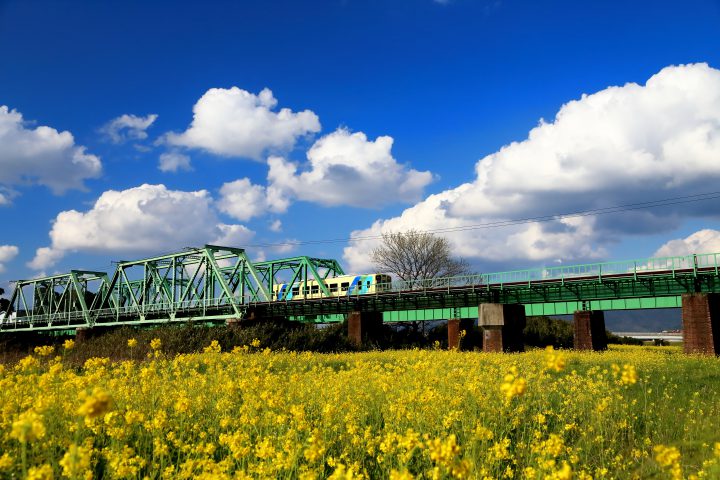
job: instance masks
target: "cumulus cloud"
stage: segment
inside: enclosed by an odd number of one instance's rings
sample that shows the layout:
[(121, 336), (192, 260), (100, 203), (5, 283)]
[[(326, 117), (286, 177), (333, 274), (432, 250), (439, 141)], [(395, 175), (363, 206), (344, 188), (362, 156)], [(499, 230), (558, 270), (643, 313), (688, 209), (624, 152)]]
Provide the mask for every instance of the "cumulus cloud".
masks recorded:
[(190, 157), (184, 154), (177, 152), (165, 152), (160, 155), (158, 169), (164, 172), (176, 172), (180, 170), (188, 171), (192, 170), (190, 159)]
[[(266, 187), (260, 185), (252, 184), (248, 177), (234, 181), (223, 184), (220, 190), (220, 198), (217, 203), (219, 210), (240, 221), (247, 221), (254, 217), (264, 215), (271, 207), (268, 199)], [(280, 211), (285, 212), (288, 203), (284, 203), (285, 208)]]
[(282, 151), (291, 149), (299, 137), (320, 131), (320, 123), (316, 114), (309, 110), (294, 113), (286, 107), (274, 112), (278, 102), (273, 95), (272, 91), (266, 88), (256, 95), (236, 87), (228, 89), (214, 88), (207, 91), (198, 101), (193, 108), (193, 121), (186, 131), (181, 133), (169, 133), (164, 136), (165, 142), (171, 145), (202, 149), (218, 155), (230, 157), (244, 157), (262, 161), (265, 151)]
[(255, 232), (242, 225), (230, 224), (218, 224), (217, 228), (219, 232), (217, 237), (216, 237), (209, 243), (222, 246), (234, 246), (242, 248), (255, 237)]
[(48, 126), (31, 127), (24, 121), (21, 113), (6, 106), (0, 106), (0, 191), (1, 203), (8, 203), (11, 198), (7, 189), (14, 185), (25, 185), (32, 184), (43, 185), (51, 189), (55, 194), (60, 194), (70, 189), (84, 189), (84, 180), (99, 177), (102, 168), (100, 159), (94, 155), (87, 154), (85, 147), (76, 145), (72, 134), (66, 131), (60, 132)]
[[(300, 166), (276, 155), (268, 158), (269, 169), (267, 186), (253, 184), (247, 177), (223, 184), (217, 204), (221, 211), (240, 221), (245, 221), (268, 213), (285, 213), (293, 200), (301, 200), (328, 206), (344, 205), (365, 208), (377, 208), (391, 203), (416, 201), (433, 178), (431, 172), (420, 172), (398, 163), (391, 154), (393, 138), (385, 136), (370, 142), (363, 132), (351, 133), (345, 129), (338, 130), (317, 140), (307, 153), (308, 163), (307, 168), (299, 172)], [(281, 223), (272, 224), (270, 230), (279, 231)]]
[[(603, 90), (563, 105), (552, 122), (541, 121), (525, 140), (508, 145), (476, 162), (474, 180), (457, 187), (431, 196), (394, 218), (376, 221), (369, 229), (353, 232), (353, 238), (413, 228), (422, 229), (463, 228), (494, 221), (587, 210), (610, 206), (717, 190), (720, 168), (720, 71), (703, 64), (666, 67), (642, 85), (632, 83)], [(682, 205), (598, 217), (568, 218), (546, 223), (531, 223), (500, 229), (477, 229), (448, 235), (459, 254), (485, 262), (521, 260), (542, 262), (600, 257), (606, 255), (606, 248), (623, 235), (663, 232), (673, 229), (687, 216), (717, 215), (708, 201)], [(355, 270), (367, 267), (367, 254), (373, 242), (352, 242), (345, 250), (345, 257)]]
[(148, 136), (146, 131), (155, 121), (159, 116), (156, 114), (150, 114), (144, 117), (131, 114), (123, 114), (104, 125), (101, 130), (112, 142), (118, 144), (133, 140), (145, 140)]
[(12, 198), (17, 194), (13, 190), (0, 186), (0, 207), (3, 206), (10, 205), (12, 202)]
[(272, 231), (277, 233), (282, 231), (282, 229), (283, 225), (281, 220), (277, 219), (276, 219), (270, 223), (269, 228)]
[(68, 252), (82, 250), (88, 252), (113, 253), (141, 253), (165, 251), (208, 243), (221, 243), (235, 245), (252, 237), (252, 232), (242, 225), (229, 225), (219, 222), (212, 198), (206, 190), (192, 191), (169, 190), (163, 185), (145, 185), (121, 191), (110, 190), (101, 194), (91, 209), (84, 212), (75, 210), (63, 211), (57, 215), (50, 232), (51, 246), (39, 248), (34, 259), (27, 265), (36, 270), (47, 269), (56, 263)]
[(434, 179), (431, 173), (418, 171), (398, 163), (391, 153), (393, 138), (384, 135), (372, 141), (362, 132), (353, 133), (341, 128), (315, 142), (308, 152), (308, 169), (299, 172), (299, 166), (280, 157), (270, 157), (268, 161), (270, 169), (268, 175), (269, 184), (272, 188), (272, 197), (277, 201), (294, 198), (327, 206), (345, 205), (366, 208), (376, 208), (390, 203), (418, 201), (425, 187)]
[[(37, 271), (41, 271), (54, 265), (64, 257), (65, 251), (48, 247), (41, 247), (36, 250), (36, 254), (31, 261), (27, 263), (27, 266)], [(44, 274), (36, 276), (45, 276)]]
[(5, 264), (11, 261), (18, 255), (19, 251), (18, 246), (8, 245), (0, 245), (0, 273), (6, 270)]
[(659, 248), (653, 256), (659, 257), (674, 256), (684, 256), (699, 253), (716, 253), (720, 252), (720, 231), (709, 229), (703, 229), (692, 234), (685, 238), (670, 240)]

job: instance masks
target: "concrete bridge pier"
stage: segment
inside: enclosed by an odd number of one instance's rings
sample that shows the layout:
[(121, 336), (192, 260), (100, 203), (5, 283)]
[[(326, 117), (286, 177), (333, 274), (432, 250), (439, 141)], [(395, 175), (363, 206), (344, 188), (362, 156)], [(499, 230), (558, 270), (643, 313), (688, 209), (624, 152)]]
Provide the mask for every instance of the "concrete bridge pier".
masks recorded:
[(580, 310), (574, 312), (574, 350), (588, 350), (599, 351), (607, 349), (607, 338), (603, 311), (599, 311)]
[(234, 328), (240, 328), (242, 324), (243, 320), (240, 318), (227, 318), (225, 322), (227, 327)]
[(480, 304), (478, 325), (483, 329), (483, 352), (519, 352), (524, 351), (524, 340), (523, 331), (526, 325), (525, 307), (520, 304), (488, 304)]
[(682, 316), (684, 353), (691, 354), (720, 355), (720, 294), (714, 293), (693, 293), (682, 295)]
[[(467, 336), (473, 328), (472, 319), (467, 319), (453, 318), (448, 320), (448, 349), (451, 350), (455, 349), (460, 351), (461, 343), (461, 338)], [(464, 335), (461, 333), (464, 332)]]
[(79, 327), (75, 329), (75, 342), (80, 343), (87, 341), (92, 335), (94, 329), (87, 327)]
[(366, 340), (373, 338), (381, 331), (383, 322), (383, 316), (382, 312), (375, 312), (353, 311), (347, 314), (348, 328), (348, 339), (355, 345), (359, 346)]

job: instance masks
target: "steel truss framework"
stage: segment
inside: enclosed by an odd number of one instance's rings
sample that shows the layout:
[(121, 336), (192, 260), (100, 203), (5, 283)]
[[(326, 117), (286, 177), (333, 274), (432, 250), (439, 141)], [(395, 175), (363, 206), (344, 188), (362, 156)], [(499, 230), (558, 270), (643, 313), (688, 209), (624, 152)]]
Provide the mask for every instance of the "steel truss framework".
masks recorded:
[(274, 284), (287, 283), (292, 285), (298, 283), (306, 289), (308, 281), (315, 280), (324, 296), (330, 297), (331, 295), (326, 283), (327, 278), (344, 275), (344, 271), (336, 260), (315, 258), (302, 256), (284, 259), (255, 263), (254, 266), (259, 273), (263, 284), (272, 292)]
[[(554, 308), (553, 313), (573, 313), (556, 310), (558, 304), (578, 309), (606, 308), (611, 309), (660, 307), (676, 305), (679, 294), (695, 292), (720, 292), (720, 254), (707, 254), (525, 270), (469, 276), (398, 282), (379, 286), (377, 293), (339, 296), (331, 296), (325, 283), (326, 278), (344, 274), (340, 266), (335, 260), (300, 257), (251, 264), (243, 249), (207, 245), (177, 253), (128, 262), (120, 262), (111, 278), (104, 273), (73, 270), (68, 274), (17, 282), (11, 298), (10, 312), (0, 313), (0, 331), (51, 330), (121, 324), (146, 324), (195, 320), (210, 321), (248, 317), (260, 318), (279, 317), (302, 319), (306, 321), (353, 311), (388, 312), (443, 310), (476, 307), (482, 302), (519, 303), (529, 307)], [(301, 283), (316, 280), (327, 298), (288, 300), (272, 299), (273, 283)]]
[[(133, 261), (119, 262), (112, 277), (103, 272), (72, 271), (68, 274), (17, 282), (11, 297), (9, 312), (5, 312), (0, 327), (3, 331), (63, 329), (101, 325), (218, 320), (244, 317), (247, 303), (271, 301), (272, 277), (267, 274), (287, 269), (294, 262), (285, 262), (278, 266), (271, 262), (263, 262), (258, 269), (251, 263), (243, 249), (205, 245), (204, 247), (187, 249), (181, 252)], [(312, 271), (317, 271), (318, 267), (312, 266)]]

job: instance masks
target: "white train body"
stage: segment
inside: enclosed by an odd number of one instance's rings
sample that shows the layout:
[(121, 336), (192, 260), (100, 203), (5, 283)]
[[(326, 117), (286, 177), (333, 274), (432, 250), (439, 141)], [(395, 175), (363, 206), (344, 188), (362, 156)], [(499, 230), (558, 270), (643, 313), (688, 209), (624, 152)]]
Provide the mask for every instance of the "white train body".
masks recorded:
[[(328, 288), (331, 297), (337, 297), (378, 293), (390, 290), (391, 276), (384, 274), (366, 274), (362, 275), (346, 275), (324, 279), (325, 283)], [(284, 301), (321, 298), (325, 296), (317, 281), (313, 280), (309, 280), (306, 282), (301, 282), (291, 285), (287, 283), (277, 284), (273, 284), (273, 299), (277, 301)]]

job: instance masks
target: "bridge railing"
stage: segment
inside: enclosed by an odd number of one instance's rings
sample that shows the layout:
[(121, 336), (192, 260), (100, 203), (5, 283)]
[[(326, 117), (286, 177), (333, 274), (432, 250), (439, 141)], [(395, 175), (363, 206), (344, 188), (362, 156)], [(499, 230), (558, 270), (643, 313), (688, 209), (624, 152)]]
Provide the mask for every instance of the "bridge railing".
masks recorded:
[(395, 281), (389, 284), (380, 284), (378, 290), (396, 292), (453, 287), (472, 286), (483, 287), (517, 284), (531, 284), (538, 281), (593, 279), (600, 280), (615, 276), (643, 276), (691, 271), (695, 273), (700, 269), (714, 269), (717, 274), (720, 264), (720, 253), (711, 253), (683, 256), (663, 257), (621, 261), (538, 268), (484, 274), (403, 281)]

